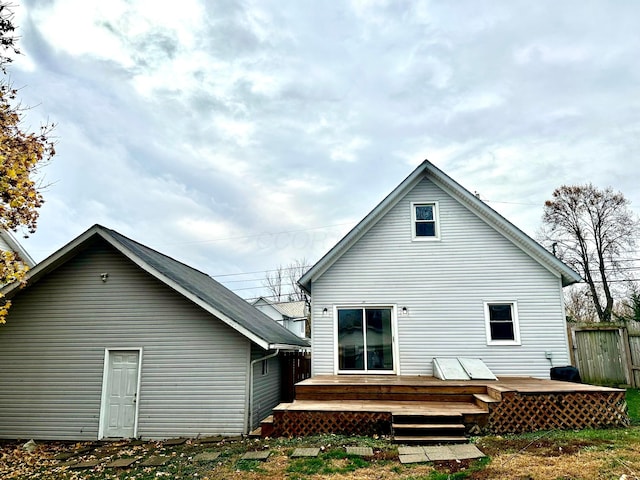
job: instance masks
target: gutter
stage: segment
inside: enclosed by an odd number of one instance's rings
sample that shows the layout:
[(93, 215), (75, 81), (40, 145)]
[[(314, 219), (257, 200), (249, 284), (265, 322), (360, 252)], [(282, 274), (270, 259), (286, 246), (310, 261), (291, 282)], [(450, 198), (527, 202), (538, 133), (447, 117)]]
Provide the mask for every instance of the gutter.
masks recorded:
[(254, 381), (253, 383), (254, 375), (254, 368), (255, 364), (259, 362), (268, 360), (278, 355), (280, 350), (281, 349), (277, 348), (274, 353), (251, 361), (250, 368), (250, 376), (249, 399), (249, 419), (248, 432), (246, 433), (251, 433), (253, 422), (253, 401)]

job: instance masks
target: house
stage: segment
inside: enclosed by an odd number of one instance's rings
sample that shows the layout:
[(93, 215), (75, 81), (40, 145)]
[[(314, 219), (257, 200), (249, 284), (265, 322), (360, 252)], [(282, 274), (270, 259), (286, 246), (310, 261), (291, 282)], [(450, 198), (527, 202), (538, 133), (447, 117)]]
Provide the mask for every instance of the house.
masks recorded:
[(30, 270), (25, 288), (10, 284), (2, 290), (13, 304), (6, 324), (0, 330), (0, 438), (22, 438), (75, 440), (139, 437), (149, 439), (216, 434), (235, 435), (249, 432), (280, 400), (279, 352), (307, 347), (309, 343), (293, 334), (201, 272), (97, 224)]
[(307, 305), (305, 301), (274, 302), (264, 297), (260, 297), (251, 304), (257, 308), (274, 320), (295, 334), (300, 337), (306, 337), (307, 313)]
[(33, 259), (23, 247), (11, 233), (10, 231), (0, 229), (0, 251), (12, 251), (17, 254), (24, 263), (26, 265), (31, 268), (35, 265), (35, 261)]
[(550, 367), (570, 365), (562, 287), (581, 280), (577, 274), (515, 226), (431, 163), (425, 160), (301, 278), (299, 283), (311, 296), (312, 376), (346, 374), (433, 375), (433, 358), (465, 357), (481, 359), (496, 375), (522, 375), (549, 379)]

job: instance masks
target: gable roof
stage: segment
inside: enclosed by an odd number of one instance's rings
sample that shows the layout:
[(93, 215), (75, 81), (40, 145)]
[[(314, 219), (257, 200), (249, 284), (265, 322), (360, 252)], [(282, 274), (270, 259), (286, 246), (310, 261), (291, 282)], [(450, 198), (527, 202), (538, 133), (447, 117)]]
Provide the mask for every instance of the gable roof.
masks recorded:
[(258, 304), (271, 306), (275, 310), (284, 317), (291, 319), (301, 319), (306, 318), (306, 302), (302, 300), (298, 301), (278, 302), (272, 301), (265, 297), (260, 297), (251, 303), (256, 307)]
[(306, 305), (305, 301), (292, 301), (290, 302), (277, 302), (273, 304), (275, 308), (279, 311), (285, 316), (292, 319), (306, 318), (305, 309)]
[[(124, 236), (115, 231), (99, 225), (95, 225), (27, 272), (26, 288), (71, 259), (99, 238), (105, 241), (138, 266), (183, 296), (204, 309), (264, 349), (309, 347), (308, 343), (283, 327), (239, 297), (206, 274), (184, 264)], [(9, 298), (19, 291), (20, 285), (15, 283), (4, 288), (3, 292)]]
[(310, 293), (312, 288), (312, 283), (337, 261), (345, 252), (361, 238), (413, 188), (426, 177), (517, 246), (537, 262), (562, 279), (562, 285), (566, 286), (582, 280), (578, 274), (544, 248), (537, 242), (490, 207), (485, 203), (427, 160), (425, 160), (407, 177), (362, 220), (308, 271), (299, 279), (300, 286)]
[(24, 248), (17, 240), (10, 231), (0, 229), (0, 250), (2, 250), (3, 243), (11, 250), (19, 255), (20, 259), (30, 268), (34, 266), (35, 262), (33, 259)]

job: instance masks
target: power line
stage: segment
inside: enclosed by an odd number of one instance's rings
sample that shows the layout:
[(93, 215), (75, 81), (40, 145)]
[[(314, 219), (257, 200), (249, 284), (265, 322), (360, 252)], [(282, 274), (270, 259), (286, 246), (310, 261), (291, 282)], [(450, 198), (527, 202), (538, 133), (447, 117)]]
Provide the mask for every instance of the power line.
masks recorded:
[(294, 233), (330, 228), (347, 225), (354, 225), (350, 222), (348, 223), (334, 224), (307, 228), (276, 232), (264, 232), (250, 235), (231, 237), (185, 242), (179, 242), (161, 243), (155, 245), (184, 245), (201, 244), (218, 242), (220, 241), (237, 240), (253, 238), (265, 236), (269, 236)]
[(226, 274), (215, 275), (211, 275), (212, 278), (226, 277), (231, 276), (247, 275), (251, 274), (276, 272), (280, 270), (294, 270), (299, 268), (302, 269), (307, 269), (311, 267), (311, 265), (305, 265), (301, 266), (297, 266), (283, 267), (274, 269), (257, 271), (245, 272)]
[(517, 205), (530, 206), (534, 206), (539, 207), (542, 205), (535, 203), (537, 204), (529, 203), (518, 202), (500, 201), (485, 199), (481, 199), (482, 201), (488, 203), (510, 204)]

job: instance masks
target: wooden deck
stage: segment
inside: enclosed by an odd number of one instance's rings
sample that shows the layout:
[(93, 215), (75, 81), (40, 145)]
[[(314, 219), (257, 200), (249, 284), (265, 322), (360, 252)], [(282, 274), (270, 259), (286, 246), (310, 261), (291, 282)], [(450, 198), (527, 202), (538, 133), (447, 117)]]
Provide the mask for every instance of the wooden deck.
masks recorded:
[(400, 422), (426, 429), (428, 423), (452, 423), (457, 418), (456, 428), (464, 425), (466, 433), (516, 433), (547, 429), (576, 429), (590, 427), (619, 427), (628, 425), (624, 390), (590, 385), (522, 377), (502, 377), (495, 381), (444, 381), (431, 376), (338, 375), (313, 377), (296, 384), (296, 397), (293, 402), (278, 405), (273, 411), (273, 423), (266, 430), (277, 436), (295, 436), (322, 433), (369, 434), (392, 434), (395, 426), (401, 427)]

